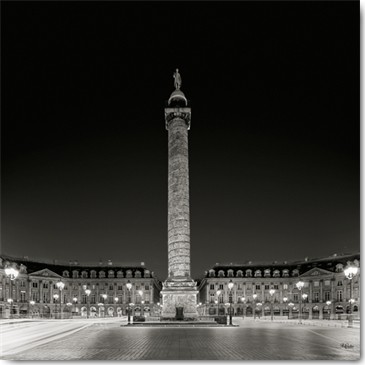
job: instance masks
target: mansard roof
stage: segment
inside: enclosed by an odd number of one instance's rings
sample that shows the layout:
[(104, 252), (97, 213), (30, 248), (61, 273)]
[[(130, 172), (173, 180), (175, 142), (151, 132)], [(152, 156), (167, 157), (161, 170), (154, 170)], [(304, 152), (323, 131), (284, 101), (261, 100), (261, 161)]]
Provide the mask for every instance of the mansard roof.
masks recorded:
[(346, 267), (348, 262), (352, 262), (355, 260), (360, 261), (360, 253), (355, 254), (349, 254), (333, 255), (328, 257), (322, 258), (306, 259), (301, 261), (283, 262), (247, 262), (242, 264), (232, 263), (227, 264), (227, 263), (220, 264), (218, 263), (205, 273), (205, 277), (209, 277), (209, 271), (214, 270), (217, 278), (219, 271), (223, 271), (227, 277), (228, 270), (233, 270), (233, 276), (237, 278), (237, 272), (241, 270), (245, 277), (246, 270), (251, 270), (253, 278), (256, 270), (260, 270), (264, 274), (265, 269), (270, 269), (271, 273), (271, 277), (274, 270), (279, 270), (282, 275), (283, 270), (289, 270), (289, 274), (291, 277), (294, 270), (298, 270), (299, 276), (309, 271), (314, 268), (318, 268), (330, 272), (336, 272), (336, 265), (341, 264)]
[(38, 261), (13, 257), (5, 255), (0, 255), (0, 267), (4, 267), (7, 262), (16, 263), (19, 267), (22, 263), (26, 268), (27, 274), (31, 274), (47, 269), (61, 276), (62, 276), (65, 271), (68, 271), (70, 275), (70, 278), (72, 278), (72, 272), (75, 270), (79, 272), (79, 274), (84, 271), (88, 272), (88, 277), (90, 277), (90, 272), (94, 270), (98, 273), (103, 271), (107, 274), (110, 270), (114, 271), (115, 277), (118, 271), (122, 271), (125, 278), (128, 270), (132, 270), (132, 276), (134, 277), (136, 272), (140, 271), (142, 279), (148, 271), (151, 277), (154, 277), (153, 272), (146, 267), (142, 264), (130, 265), (123, 265), (125, 266), (102, 264), (104, 265), (97, 265), (95, 264), (87, 265), (71, 263), (67, 264), (46, 262), (41, 260)]

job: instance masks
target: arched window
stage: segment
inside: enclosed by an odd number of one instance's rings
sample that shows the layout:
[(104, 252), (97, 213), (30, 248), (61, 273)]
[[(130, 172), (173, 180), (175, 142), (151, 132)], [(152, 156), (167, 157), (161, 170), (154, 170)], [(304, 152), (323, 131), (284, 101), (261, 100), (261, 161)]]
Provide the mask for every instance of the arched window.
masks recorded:
[(132, 276), (132, 271), (131, 270), (127, 270), (126, 272), (126, 276), (127, 278), (131, 278)]
[(146, 269), (144, 272), (144, 276), (145, 278), (149, 278), (150, 276), (150, 271)]
[(255, 275), (253, 276), (257, 277), (261, 277), (262, 275), (261, 270), (256, 270), (255, 273)]
[(264, 272), (264, 277), (270, 277), (271, 275), (271, 270), (269, 269), (265, 269)]
[(299, 270), (298, 269), (294, 269), (292, 272), (292, 276), (299, 276)]
[(82, 271), (81, 275), (83, 279), (84, 278), (87, 278), (88, 277), (88, 273), (86, 271)]
[(141, 278), (141, 272), (138, 270), (136, 270), (135, 273), (135, 278)]
[(274, 277), (280, 277), (280, 271), (276, 269), (275, 271), (274, 269), (273, 276)]
[(209, 277), (215, 277), (215, 270), (211, 269), (210, 271), (209, 269)]
[(229, 270), (228, 271), (228, 277), (233, 277), (234, 275), (233, 270), (231, 269)]
[(289, 270), (288, 269), (284, 269), (282, 273), (283, 278), (284, 277), (288, 277), (289, 275)]
[(219, 270), (218, 275), (218, 277), (224, 277), (225, 275), (223, 270)]
[(336, 272), (342, 272), (343, 270), (343, 264), (340, 263), (336, 265)]
[(105, 272), (103, 271), (99, 271), (99, 278), (105, 278)]
[(67, 277), (69, 277), (69, 273), (66, 269), (65, 272), (64, 270), (62, 276), (65, 277), (69, 278)]
[(72, 275), (73, 278), (78, 278), (79, 276), (79, 274), (77, 270), (73, 270)]
[(108, 278), (114, 278), (115, 275), (113, 270), (109, 270), (108, 273)]
[(122, 271), (120, 269), (117, 273), (117, 278), (123, 278), (123, 276), (124, 276)]
[(253, 270), (250, 269), (246, 270), (246, 277), (252, 277), (252, 271)]
[(243, 277), (243, 271), (242, 270), (238, 270), (236, 274), (237, 277)]
[(96, 278), (96, 271), (95, 270), (91, 270), (90, 275), (91, 278)]

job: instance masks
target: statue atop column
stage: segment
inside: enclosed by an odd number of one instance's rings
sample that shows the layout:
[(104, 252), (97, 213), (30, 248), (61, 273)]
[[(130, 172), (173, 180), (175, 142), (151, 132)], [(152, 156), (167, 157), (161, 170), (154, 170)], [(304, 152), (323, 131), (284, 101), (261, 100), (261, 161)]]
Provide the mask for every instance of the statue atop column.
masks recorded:
[(181, 76), (178, 69), (177, 68), (173, 76), (174, 78), (174, 85), (176, 90), (180, 90), (182, 82)]

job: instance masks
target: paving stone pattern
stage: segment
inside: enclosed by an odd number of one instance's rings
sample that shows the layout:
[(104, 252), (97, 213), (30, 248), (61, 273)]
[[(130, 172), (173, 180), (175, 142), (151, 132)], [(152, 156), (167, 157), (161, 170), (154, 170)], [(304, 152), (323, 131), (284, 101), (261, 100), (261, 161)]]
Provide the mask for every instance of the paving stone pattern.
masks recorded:
[[(4, 358), (10, 360), (289, 360), (358, 360), (360, 356), (360, 329), (347, 329), (308, 327), (277, 324), (260, 324), (253, 323), (245, 327), (225, 328), (155, 328), (121, 327), (117, 324), (101, 325), (94, 325), (71, 336)], [(345, 342), (353, 344), (353, 348), (345, 349), (340, 345)]]

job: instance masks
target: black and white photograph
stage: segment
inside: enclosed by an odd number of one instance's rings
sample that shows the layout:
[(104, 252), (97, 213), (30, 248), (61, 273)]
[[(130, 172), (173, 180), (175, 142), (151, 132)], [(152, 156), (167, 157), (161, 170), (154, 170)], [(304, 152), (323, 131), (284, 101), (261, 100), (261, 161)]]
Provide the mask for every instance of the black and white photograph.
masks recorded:
[(332, 360), (360, 360), (360, 293), (361, 189), (360, 66), (360, 1), (9, 1), (1, 1), (1, 235), (0, 268), (0, 344), (2, 360), (51, 361), (203, 360), (207, 361)]

